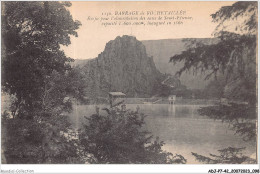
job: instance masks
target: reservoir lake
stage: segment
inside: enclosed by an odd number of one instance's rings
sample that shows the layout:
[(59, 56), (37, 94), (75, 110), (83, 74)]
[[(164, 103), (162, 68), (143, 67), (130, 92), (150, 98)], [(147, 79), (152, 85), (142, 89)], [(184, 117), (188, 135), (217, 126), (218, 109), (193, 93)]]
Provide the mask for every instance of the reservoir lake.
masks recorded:
[[(202, 107), (207, 105), (179, 105), (161, 104), (126, 104), (126, 109), (136, 110), (137, 106), (138, 105), (140, 109), (139, 112), (146, 114), (145, 123), (146, 121), (145, 128), (152, 133), (154, 137), (158, 136), (160, 140), (165, 142), (163, 149), (174, 154), (179, 154), (183, 156), (187, 159), (187, 164), (194, 164), (199, 163), (191, 153), (192, 151), (201, 155), (209, 156), (209, 154), (218, 154), (218, 150), (229, 147), (246, 147), (244, 154), (252, 158), (256, 159), (256, 143), (243, 141), (241, 136), (233, 134), (236, 133), (231, 129), (227, 123), (224, 123), (219, 120), (210, 119), (209, 117), (199, 115), (197, 110)], [(96, 113), (95, 105), (74, 105), (72, 114), (71, 116), (74, 126), (79, 127), (85, 121), (84, 116), (89, 116)], [(107, 113), (101, 109), (109, 106), (99, 105), (100, 109), (100, 114), (105, 114)]]

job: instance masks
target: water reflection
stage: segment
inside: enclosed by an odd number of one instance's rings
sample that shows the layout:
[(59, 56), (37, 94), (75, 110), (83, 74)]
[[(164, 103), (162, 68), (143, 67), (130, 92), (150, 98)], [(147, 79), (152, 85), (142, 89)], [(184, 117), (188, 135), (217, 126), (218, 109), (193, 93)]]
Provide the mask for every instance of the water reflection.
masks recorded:
[(176, 108), (175, 105), (168, 105), (168, 115), (170, 115), (175, 117)]

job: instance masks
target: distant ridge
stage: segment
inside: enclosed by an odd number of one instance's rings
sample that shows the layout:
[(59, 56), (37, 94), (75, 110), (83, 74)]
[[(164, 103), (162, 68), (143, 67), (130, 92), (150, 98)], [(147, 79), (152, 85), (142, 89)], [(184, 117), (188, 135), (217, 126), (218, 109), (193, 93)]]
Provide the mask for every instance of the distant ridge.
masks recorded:
[[(173, 63), (169, 63), (170, 57), (175, 56), (173, 55), (179, 54), (187, 49), (185, 45), (184, 39), (162, 39), (158, 40), (146, 40), (140, 41), (145, 45), (147, 53), (149, 56), (153, 56), (154, 61), (157, 68), (161, 73), (167, 73), (173, 75), (183, 66), (183, 63), (177, 63), (175, 66)], [(204, 80), (205, 76), (205, 75), (200, 73), (194, 76), (192, 72), (185, 72), (181, 75), (180, 79), (181, 83), (182, 84), (186, 86), (190, 89), (203, 89), (210, 82)], [(213, 38), (191, 38), (206, 44), (213, 44), (217, 42), (217, 39)]]

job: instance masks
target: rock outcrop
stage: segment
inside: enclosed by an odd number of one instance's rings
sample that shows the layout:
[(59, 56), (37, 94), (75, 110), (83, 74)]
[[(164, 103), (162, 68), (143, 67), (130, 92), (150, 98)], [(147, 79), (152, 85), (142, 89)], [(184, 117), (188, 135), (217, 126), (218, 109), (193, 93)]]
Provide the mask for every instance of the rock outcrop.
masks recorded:
[(118, 37), (114, 40), (110, 41), (106, 44), (104, 51), (97, 56), (99, 57), (89, 60), (83, 67), (77, 67), (82, 70), (86, 77), (87, 83), (87, 95), (91, 98), (103, 97), (107, 97), (108, 92), (115, 91), (119, 91), (125, 93), (127, 97), (149, 97), (153, 95), (153, 92), (158, 84), (160, 84), (164, 77), (156, 68), (152, 57), (150, 57), (147, 55), (145, 46), (139, 41), (135, 37), (129, 36)]

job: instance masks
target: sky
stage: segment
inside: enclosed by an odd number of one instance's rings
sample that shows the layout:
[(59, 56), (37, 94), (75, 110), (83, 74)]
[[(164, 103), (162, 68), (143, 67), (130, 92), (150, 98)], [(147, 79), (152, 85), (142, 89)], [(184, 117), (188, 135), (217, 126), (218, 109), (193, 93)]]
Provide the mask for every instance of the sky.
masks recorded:
[[(104, 49), (107, 42), (114, 40), (117, 36), (128, 35), (133, 35), (139, 40), (156, 40), (163, 39), (186, 38), (207, 38), (212, 37), (212, 33), (217, 25), (212, 22), (211, 14), (213, 14), (223, 6), (233, 5), (234, 1), (206, 1), (194, 2), (190, 1), (160, 2), (153, 1), (125, 2), (119, 1), (115, 2), (99, 2), (97, 1), (93, 2), (73, 1), (72, 5), (69, 9), (74, 20), (79, 20), (82, 24), (78, 30), (78, 37), (71, 36), (71, 43), (68, 47), (62, 46), (62, 48), (67, 56), (76, 59), (88, 59), (97, 57)], [(132, 25), (108, 26), (101, 25), (102, 22), (90, 20), (88, 19), (95, 17), (107, 17), (103, 14), (111, 13), (112, 14), (109, 18), (122, 11), (134, 12), (132, 16), (135, 17), (140, 17), (142, 10), (146, 15), (148, 10), (155, 13), (159, 11), (185, 11), (185, 17), (192, 17), (191, 20), (182, 20), (183, 24), (179, 25), (165, 25), (161, 26), (149, 25), (142, 25), (136, 26)], [(122, 17), (126, 16), (131, 17), (131, 15), (117, 15), (117, 17)], [(138, 10), (138, 15), (134, 14)], [(145, 15), (146, 19), (150, 16)], [(150, 17), (159, 17), (154, 15)], [(169, 17), (173, 15), (168, 15)]]

